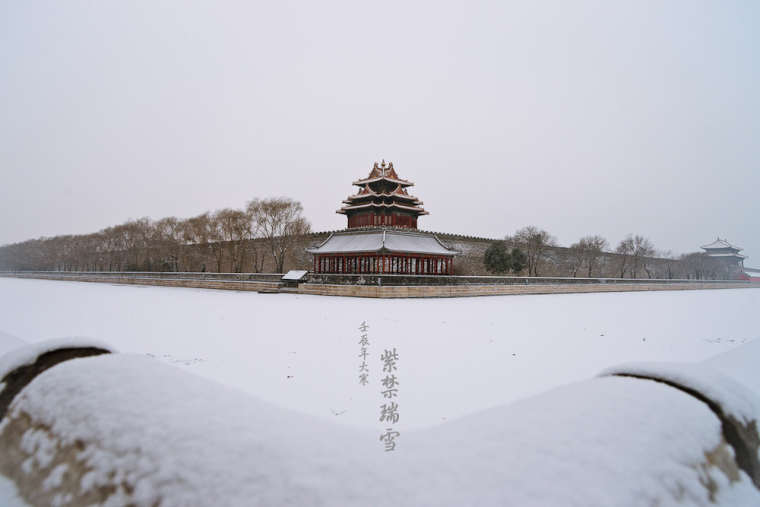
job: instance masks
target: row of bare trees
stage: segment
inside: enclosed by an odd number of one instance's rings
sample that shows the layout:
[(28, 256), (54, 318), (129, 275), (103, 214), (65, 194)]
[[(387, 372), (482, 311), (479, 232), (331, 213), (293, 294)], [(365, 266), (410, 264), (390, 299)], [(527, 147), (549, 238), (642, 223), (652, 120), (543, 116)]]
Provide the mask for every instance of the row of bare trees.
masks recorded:
[(303, 209), (300, 203), (288, 198), (270, 198), (251, 200), (244, 209), (227, 208), (185, 219), (169, 217), (154, 221), (147, 218), (133, 220), (87, 235), (66, 235), (32, 240), (0, 247), (0, 269), (9, 270), (112, 271), (204, 271), (261, 272), (267, 259), (271, 260), (273, 270), (281, 273), (284, 269), (285, 259), (297, 238), (311, 231), (309, 222), (303, 217)]
[(534, 226), (528, 226), (518, 230), (514, 235), (505, 237), (506, 245), (519, 248), (525, 253), (526, 259), (525, 269), (527, 276), (540, 276), (549, 272), (554, 275), (575, 277), (584, 276), (644, 278), (725, 279), (732, 278), (734, 274), (724, 262), (700, 252), (688, 253), (676, 258), (669, 253), (656, 250), (651, 240), (641, 235), (628, 234), (614, 249), (601, 235), (591, 235), (583, 237), (568, 248), (558, 248), (556, 240), (549, 232)]
[(528, 276), (540, 276), (547, 264), (553, 264), (555, 269), (551, 270), (566, 276), (576, 277), (582, 272), (589, 277), (595, 275), (602, 276), (600, 262), (608, 251), (609, 246), (606, 239), (598, 235), (592, 235), (584, 237), (569, 247), (561, 258), (554, 258), (551, 253), (556, 252), (557, 242), (554, 236), (546, 231), (535, 226), (527, 226), (517, 231), (514, 235), (505, 237), (505, 241), (522, 249), (526, 255), (526, 268)]

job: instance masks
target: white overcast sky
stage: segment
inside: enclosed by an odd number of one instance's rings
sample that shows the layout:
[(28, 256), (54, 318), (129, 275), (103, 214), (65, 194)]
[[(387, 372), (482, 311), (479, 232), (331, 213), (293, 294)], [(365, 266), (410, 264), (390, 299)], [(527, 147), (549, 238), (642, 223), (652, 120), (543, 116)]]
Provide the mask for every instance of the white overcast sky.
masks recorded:
[(426, 230), (500, 237), (530, 223), (549, 230), (565, 246), (587, 234), (602, 234), (614, 245), (628, 233), (646, 234), (659, 249), (688, 252), (720, 235), (745, 248), (748, 266), (760, 266), (760, 3), (756, 1), (580, 1), (344, 2), (0, 1), (0, 244), (66, 233), (87, 233), (137, 217), (188, 216), (225, 207), (241, 207), (253, 197), (289, 196), (302, 202), (315, 231), (342, 228), (346, 219), (335, 212), (357, 178), (366, 176), (374, 160), (393, 160), (400, 176), (417, 182), (413, 190), (431, 213), (419, 223)]

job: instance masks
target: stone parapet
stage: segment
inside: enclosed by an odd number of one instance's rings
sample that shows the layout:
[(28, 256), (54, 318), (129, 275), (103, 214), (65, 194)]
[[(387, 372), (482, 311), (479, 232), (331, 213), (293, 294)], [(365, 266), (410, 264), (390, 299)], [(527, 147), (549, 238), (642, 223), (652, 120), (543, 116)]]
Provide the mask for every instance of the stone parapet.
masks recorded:
[(104, 283), (116, 284), (195, 288), (248, 291), (273, 290), (279, 289), (283, 285), (279, 282), (268, 281), (227, 279), (215, 277), (208, 278), (182, 277), (157, 277), (142, 275), (136, 276), (129, 274), (88, 274), (82, 273), (74, 274), (52, 273), (2, 273), (0, 276), (18, 278)]
[(418, 298), (441, 297), (458, 297), (500, 295), (555, 294), (611, 292), (689, 290), (751, 288), (760, 288), (760, 284), (724, 282), (678, 282), (664, 283), (624, 283), (604, 284), (596, 283), (513, 285), (455, 285), (433, 286), (369, 286), (317, 284), (307, 283), (299, 285), (299, 293), (304, 294), (337, 296), (379, 298)]

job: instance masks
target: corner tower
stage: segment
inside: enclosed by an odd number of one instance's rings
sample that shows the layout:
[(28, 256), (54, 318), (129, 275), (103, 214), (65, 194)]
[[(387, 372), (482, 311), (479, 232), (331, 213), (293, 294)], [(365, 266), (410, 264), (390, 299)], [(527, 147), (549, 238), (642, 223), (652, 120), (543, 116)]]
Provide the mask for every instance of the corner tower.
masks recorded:
[(407, 188), (413, 186), (412, 182), (399, 178), (391, 162), (383, 161), (379, 164), (375, 162), (368, 176), (352, 183), (359, 188), (357, 193), (348, 197), (343, 201), (344, 205), (336, 212), (346, 215), (348, 220), (348, 228), (366, 227), (389, 226), (412, 229), (417, 229), (417, 220), (419, 216), (429, 214), (422, 207), (423, 203), (417, 198), (408, 194)]

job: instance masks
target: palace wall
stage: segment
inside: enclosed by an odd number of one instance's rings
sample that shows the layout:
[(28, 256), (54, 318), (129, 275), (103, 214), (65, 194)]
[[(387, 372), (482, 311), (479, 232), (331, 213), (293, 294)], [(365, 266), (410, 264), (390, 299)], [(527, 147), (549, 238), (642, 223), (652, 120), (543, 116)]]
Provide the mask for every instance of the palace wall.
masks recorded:
[[(128, 271), (162, 272), (171, 271), (212, 273), (217, 272), (272, 273), (277, 271), (268, 241), (261, 239), (254, 239), (237, 246), (229, 243), (198, 245), (186, 245), (169, 250), (152, 249), (135, 252), (116, 252), (106, 256), (90, 256), (94, 259), (69, 268), (52, 265), (38, 266), (34, 263), (4, 268), (20, 270), (68, 269), (78, 271)], [(454, 275), (475, 276), (489, 275), (483, 264), (484, 252), (495, 239), (444, 233), (434, 233), (444, 244), (462, 253), (454, 259)], [(285, 259), (284, 270), (299, 269), (312, 270), (312, 256), (305, 251), (309, 247), (318, 246), (329, 237), (330, 231), (309, 234), (294, 238)], [(572, 277), (571, 249), (561, 247), (552, 247), (547, 250), (544, 260), (539, 265), (538, 276), (553, 277)], [(671, 259), (647, 258), (638, 274), (637, 278), (657, 278), (662, 279), (689, 278), (683, 264)], [(603, 253), (590, 277), (620, 277), (621, 256), (611, 253)], [(577, 273), (578, 277), (589, 277), (588, 269), (583, 265)], [(234, 249), (238, 254), (238, 261), (233, 265), (231, 253)], [(630, 273), (626, 273), (626, 278), (630, 278)]]
[[(485, 251), (495, 239), (444, 233), (433, 233), (445, 244), (462, 253), (454, 259), (454, 275), (473, 276), (487, 276), (492, 274), (486, 271), (483, 261)], [(285, 260), (285, 271), (292, 269), (312, 269), (312, 256), (306, 252), (306, 248), (319, 245), (329, 237), (330, 232), (317, 232), (296, 239)], [(572, 276), (572, 267), (570, 249), (563, 247), (552, 247), (547, 250), (546, 259), (539, 264), (539, 276), (564, 277)], [(638, 278), (654, 278), (665, 279), (681, 277), (676, 259), (647, 258), (639, 271)], [(276, 270), (268, 245), (265, 240), (258, 239), (249, 241), (248, 251), (257, 251), (260, 260), (264, 256), (262, 268), (255, 271), (252, 267), (252, 255), (248, 255), (248, 260), (243, 262), (243, 272), (257, 271), (270, 274)], [(592, 277), (619, 277), (622, 256), (612, 253), (603, 253), (600, 257), (598, 265), (592, 272)], [(203, 255), (199, 251), (192, 265), (184, 268), (191, 271), (201, 270), (201, 263), (206, 264), (206, 271), (216, 271), (216, 261), (209, 251)], [(577, 274), (578, 278), (588, 276), (588, 271), (584, 264)], [(229, 261), (224, 261), (222, 271), (231, 272)], [(190, 248), (200, 249), (196, 246)]]

